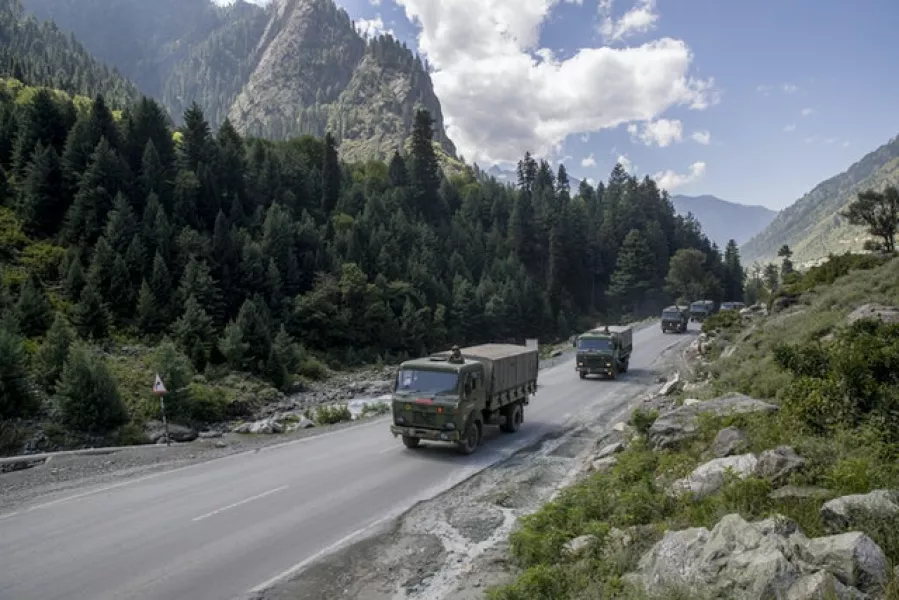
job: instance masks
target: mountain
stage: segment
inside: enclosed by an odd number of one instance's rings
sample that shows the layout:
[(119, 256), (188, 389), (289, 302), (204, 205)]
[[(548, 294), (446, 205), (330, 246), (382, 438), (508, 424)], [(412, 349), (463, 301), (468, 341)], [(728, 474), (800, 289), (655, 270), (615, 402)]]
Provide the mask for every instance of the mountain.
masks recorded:
[(690, 212), (698, 220), (707, 236), (723, 249), (731, 238), (738, 244), (744, 243), (761, 231), (776, 217), (777, 213), (763, 206), (741, 204), (724, 200), (711, 195), (692, 196), (674, 195), (671, 200), (677, 213), (685, 217)]
[(858, 192), (871, 188), (880, 189), (889, 184), (899, 184), (899, 135), (876, 150), (866, 155), (846, 171), (819, 184), (787, 208), (780, 212), (770, 225), (741, 248), (741, 254), (745, 261), (773, 259), (777, 250), (786, 243), (793, 251), (792, 261), (798, 265), (813, 263), (828, 255), (860, 250), (868, 237), (861, 228), (849, 225), (838, 213), (856, 199)]
[(6, 0), (0, 4), (0, 70), (0, 77), (12, 77), (28, 85), (51, 87), (73, 95), (92, 96), (103, 94), (107, 101), (116, 106), (122, 107), (137, 100), (139, 96), (137, 88), (117, 72), (100, 63), (83, 47), (69, 36), (60, 31), (53, 22), (41, 22), (26, 14), (18, 0)]
[(307, 134), (321, 136), (330, 129), (338, 140), (342, 157), (348, 160), (387, 156), (402, 145), (411, 130), (416, 107), (426, 108), (435, 120), (435, 139), (449, 156), (456, 156), (455, 148), (445, 132), (441, 107), (425, 65), (403, 44), (386, 35), (370, 39), (363, 38), (348, 15), (331, 0), (274, 0), (264, 8), (241, 0), (223, 8), (205, 0), (23, 0), (26, 7), (40, 17), (53, 19), (62, 29), (73, 32), (89, 51), (133, 80), (143, 93), (161, 100), (178, 124), (185, 111), (195, 100), (215, 128), (228, 117), (240, 133), (277, 140)]

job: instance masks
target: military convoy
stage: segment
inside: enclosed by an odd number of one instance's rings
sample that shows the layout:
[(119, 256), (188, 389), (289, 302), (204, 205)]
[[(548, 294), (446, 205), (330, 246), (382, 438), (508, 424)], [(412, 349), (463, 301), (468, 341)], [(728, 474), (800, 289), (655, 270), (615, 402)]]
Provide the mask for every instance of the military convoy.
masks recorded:
[(484, 425), (499, 425), (504, 432), (513, 433), (519, 429), (524, 419), (524, 407), (529, 404), (530, 396), (536, 393), (539, 364), (538, 349), (531, 347), (508, 344), (485, 344), (466, 348), (454, 347), (452, 351), (407, 361), (400, 365), (392, 397), (393, 422), (390, 429), (395, 437), (400, 436), (406, 448), (417, 448), (422, 440), (454, 443), (461, 454), (472, 454), (481, 443)]
[(578, 336), (577, 340), (576, 361), (576, 370), (582, 380), (591, 374), (597, 374), (614, 380), (619, 373), (626, 373), (629, 367), (629, 362), (633, 349), (633, 327), (628, 325), (598, 327)]
[(690, 321), (701, 322), (715, 313), (715, 302), (712, 300), (701, 300), (691, 303), (690, 308)]
[(680, 333), (686, 332), (688, 328), (688, 323), (690, 319), (689, 308), (685, 306), (672, 305), (663, 309), (661, 316), (661, 329), (663, 333), (671, 332)]

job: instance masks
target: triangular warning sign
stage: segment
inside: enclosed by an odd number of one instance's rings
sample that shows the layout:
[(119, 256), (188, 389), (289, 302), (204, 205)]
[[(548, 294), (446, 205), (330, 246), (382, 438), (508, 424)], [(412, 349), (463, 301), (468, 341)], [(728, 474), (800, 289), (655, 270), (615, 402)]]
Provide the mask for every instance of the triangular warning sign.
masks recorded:
[(155, 381), (152, 390), (155, 393), (159, 394), (163, 394), (167, 392), (167, 391), (161, 378), (157, 372), (155, 377)]

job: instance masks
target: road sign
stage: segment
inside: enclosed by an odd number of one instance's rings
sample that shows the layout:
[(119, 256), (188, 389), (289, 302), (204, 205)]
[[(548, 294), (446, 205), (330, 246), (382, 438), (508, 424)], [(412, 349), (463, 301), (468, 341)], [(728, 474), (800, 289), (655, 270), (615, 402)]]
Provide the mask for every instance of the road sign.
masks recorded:
[(159, 395), (163, 395), (167, 393), (167, 391), (161, 378), (158, 372), (155, 376), (155, 381), (152, 389), (152, 393)]

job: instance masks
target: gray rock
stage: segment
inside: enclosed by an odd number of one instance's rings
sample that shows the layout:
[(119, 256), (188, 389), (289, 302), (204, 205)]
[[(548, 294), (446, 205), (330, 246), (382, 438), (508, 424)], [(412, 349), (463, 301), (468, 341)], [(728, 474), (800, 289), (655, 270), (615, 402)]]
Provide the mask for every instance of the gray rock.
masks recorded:
[(748, 439), (746, 433), (739, 428), (731, 426), (720, 430), (715, 439), (712, 445), (712, 451), (715, 456), (720, 458), (732, 455), (745, 450), (748, 444)]
[(608, 456), (606, 457), (592, 461), (590, 471), (601, 473), (605, 473), (611, 470), (618, 462), (618, 457), (614, 456)]
[(885, 323), (895, 323), (899, 322), (899, 307), (891, 306), (874, 303), (868, 303), (857, 308), (847, 316), (847, 322), (851, 324), (863, 319), (874, 319), (882, 321)]
[(248, 423), (244, 423), (239, 425), (232, 430), (236, 433), (253, 434), (275, 434), (282, 433), (284, 429), (283, 425), (274, 419), (272, 418)]
[(563, 547), (563, 552), (564, 552), (571, 556), (576, 556), (581, 554), (587, 550), (592, 545), (596, 542), (596, 536), (591, 534), (583, 535), (573, 539), (566, 543)]
[(699, 466), (688, 477), (675, 481), (672, 485), (672, 490), (676, 492), (690, 491), (696, 500), (715, 494), (724, 486), (726, 473), (731, 472), (741, 479), (751, 476), (756, 469), (758, 460), (754, 454), (739, 455), (714, 459)]
[(704, 596), (739, 599), (788, 598), (792, 600), (809, 600), (828, 597), (820, 595), (829, 587), (833, 588), (837, 598), (860, 599), (866, 597), (856, 587), (867, 589), (884, 580), (886, 569), (882, 550), (860, 533), (850, 539), (820, 538), (809, 540), (803, 536), (794, 522), (778, 515), (752, 524), (735, 513), (722, 518), (711, 531), (705, 528), (693, 528), (680, 531), (670, 531), (641, 558), (635, 571), (626, 578), (653, 595), (663, 595), (671, 589), (687, 589)]
[(857, 588), (864, 592), (879, 592), (889, 581), (889, 563), (883, 551), (871, 538), (860, 532), (849, 532), (827, 537), (811, 539), (800, 549), (806, 561), (825, 568), (836, 576), (843, 584)]
[(819, 571), (814, 573), (800, 577), (789, 588), (786, 593), (785, 600), (866, 600), (868, 596), (853, 588), (845, 586), (833, 575), (826, 571)]
[(198, 437), (201, 439), (206, 439), (221, 438), (224, 434), (220, 431), (211, 430), (213, 431), (208, 431), (200, 432)]
[(756, 476), (766, 479), (774, 483), (780, 483), (786, 480), (789, 475), (801, 469), (806, 463), (805, 459), (800, 456), (790, 446), (780, 446), (772, 450), (767, 450), (761, 453), (759, 457), (755, 472)]
[(600, 459), (608, 457), (620, 452), (624, 450), (625, 446), (623, 442), (616, 442), (607, 445), (601, 448), (597, 454), (595, 455), (595, 459)]
[(776, 411), (780, 408), (775, 405), (737, 393), (732, 393), (715, 399), (688, 406), (682, 406), (658, 418), (649, 429), (648, 436), (649, 442), (654, 448), (659, 449), (672, 447), (696, 434), (699, 428), (698, 415), (703, 414), (712, 414), (718, 416), (726, 416), (732, 414), (763, 413), (771, 413)]
[(829, 501), (822, 506), (820, 513), (825, 526), (832, 531), (840, 531), (855, 524), (858, 520), (875, 519), (885, 519), (899, 515), (899, 492), (891, 490), (879, 489), (866, 494), (859, 494), (843, 496)]
[[(195, 440), (199, 435), (197, 430), (187, 426), (174, 423), (168, 423), (169, 438), (175, 442), (189, 442)], [(145, 432), (147, 437), (151, 443), (165, 443), (166, 431), (165, 427), (161, 421), (149, 421), (145, 427)]]
[(786, 485), (775, 490), (769, 494), (769, 498), (776, 500), (787, 499), (813, 499), (824, 500), (832, 498), (836, 494), (832, 491), (824, 488), (807, 486)]

